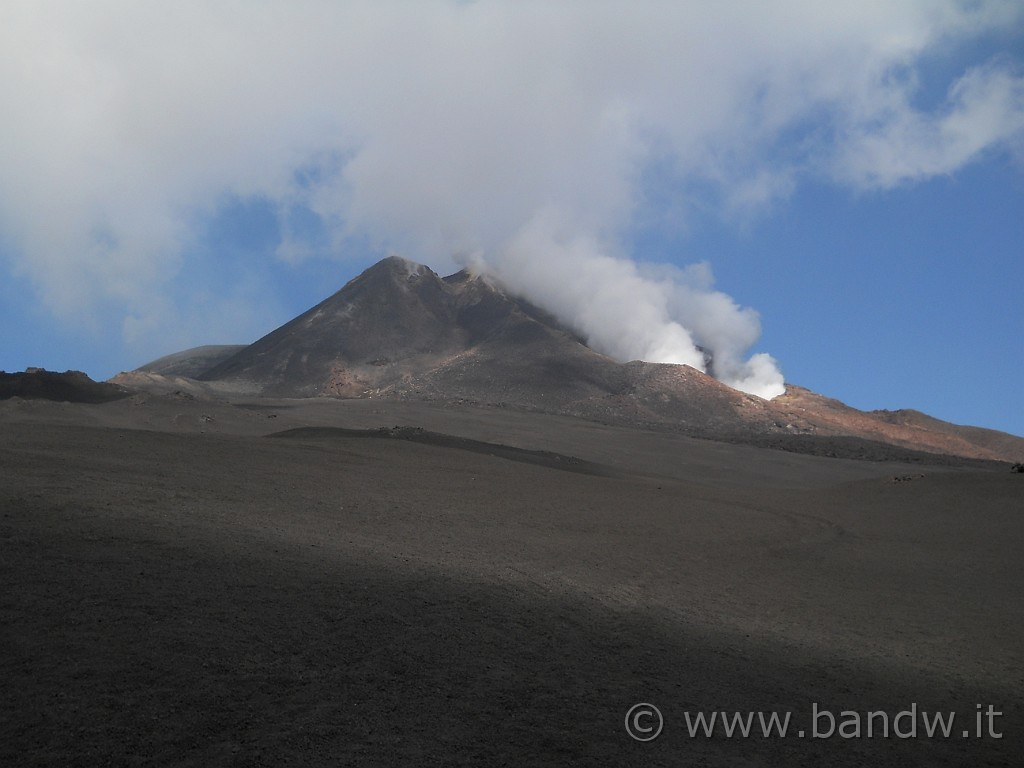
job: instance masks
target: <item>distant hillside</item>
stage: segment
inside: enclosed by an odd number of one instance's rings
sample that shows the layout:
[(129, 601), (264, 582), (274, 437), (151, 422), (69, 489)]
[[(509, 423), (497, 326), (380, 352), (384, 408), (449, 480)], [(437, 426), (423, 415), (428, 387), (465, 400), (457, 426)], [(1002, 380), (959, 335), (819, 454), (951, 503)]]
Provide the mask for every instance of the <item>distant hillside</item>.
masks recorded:
[(912, 428), (944, 433), (990, 450), (995, 453), (1008, 456), (1017, 456), (1024, 462), (1024, 456), (1021, 456), (1021, 438), (1005, 432), (971, 426), (958, 425), (943, 421), (918, 411), (909, 409), (891, 411), (885, 410), (870, 411), (869, 414), (880, 421)]
[[(199, 396), (237, 395), (297, 398), (322, 396), (463, 403), (567, 415), (610, 423), (680, 431), (704, 437), (796, 448), (832, 437), (848, 437), (910, 450), (989, 460), (1020, 461), (1024, 456), (1024, 439), (990, 430), (952, 425), (912, 411), (866, 413), (794, 385), (772, 401), (742, 393), (689, 366), (636, 361), (621, 363), (590, 349), (579, 336), (548, 313), (507, 292), (487, 279), (464, 271), (442, 278), (426, 267), (394, 256), (375, 264), (324, 301), (249, 346), (202, 347), (162, 358), (116, 380), (130, 386), (168, 392), (186, 391)], [(872, 456), (872, 449), (856, 447), (856, 451)]]
[(205, 345), (164, 356), (139, 367), (136, 371), (159, 374), (166, 376), (180, 376), (195, 379), (233, 355), (246, 348), (246, 345)]
[(112, 383), (94, 381), (84, 373), (79, 371), (54, 372), (39, 368), (29, 368), (25, 372), (15, 373), (0, 372), (0, 401), (15, 397), (81, 403), (102, 403), (120, 399), (132, 394), (129, 390)]

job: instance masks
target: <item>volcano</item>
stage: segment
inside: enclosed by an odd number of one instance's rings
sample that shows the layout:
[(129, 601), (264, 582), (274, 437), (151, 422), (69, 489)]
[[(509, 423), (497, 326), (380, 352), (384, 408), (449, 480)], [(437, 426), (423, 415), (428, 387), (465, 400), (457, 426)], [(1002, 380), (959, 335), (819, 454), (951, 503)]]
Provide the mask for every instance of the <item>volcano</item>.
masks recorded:
[(691, 366), (639, 361), (619, 362), (590, 348), (582, 337), (551, 314), (484, 277), (464, 270), (443, 278), (424, 265), (391, 256), (375, 264), (324, 301), (249, 346), (206, 346), (162, 358), (114, 379), (118, 384), (167, 391), (185, 386), (196, 392), (276, 398), (336, 397), (426, 401), (573, 416), (613, 424), (678, 431), (695, 436), (831, 455), (874, 457), (876, 445), (979, 459), (1014, 461), (1024, 454), (1024, 439), (990, 430), (960, 427), (910, 411), (863, 412), (794, 385), (787, 385), (786, 393), (770, 401), (733, 389)]
[[(392, 255), (368, 269), (326, 300), (251, 345), (217, 363), (195, 378), (273, 397), (323, 396), (449, 401), (587, 417), (609, 421), (652, 424), (669, 423), (701, 429), (726, 429), (739, 409), (761, 409), (765, 401), (729, 388), (692, 367), (635, 361), (622, 364), (590, 348), (580, 336), (549, 313), (518, 297), (512, 296), (490, 280), (464, 270), (444, 278), (422, 265)], [(145, 368), (160, 368), (159, 360)]]

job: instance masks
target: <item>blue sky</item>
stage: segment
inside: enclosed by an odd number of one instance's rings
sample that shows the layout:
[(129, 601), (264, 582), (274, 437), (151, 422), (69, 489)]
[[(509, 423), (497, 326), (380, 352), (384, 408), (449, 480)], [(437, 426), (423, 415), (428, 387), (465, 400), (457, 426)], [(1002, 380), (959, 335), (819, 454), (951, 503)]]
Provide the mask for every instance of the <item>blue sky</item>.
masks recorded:
[(735, 386), (770, 395), (781, 378), (866, 409), (912, 407), (951, 421), (1024, 433), (1024, 410), (1018, 404), (1024, 360), (1024, 7), (1010, 2), (775, 4), (527, 3), (290, 3), (182, 2), (171, 11), (156, 4), (11, 2), (0, 13), (0, 221), (0, 369), (80, 369), (99, 379), (189, 345), (250, 342), (316, 303), (380, 257), (395, 251), (447, 273), (467, 264), (487, 272), (581, 328), (595, 346), (617, 357), (688, 362), (695, 343), (714, 348)]
[(758, 345), (778, 357), (788, 380), (863, 409), (912, 407), (957, 423), (982, 425), (1024, 435), (1024, 410), (1014, 406), (1024, 373), (1024, 178), (1003, 158), (992, 158), (955, 175), (895, 190), (856, 196), (829, 186), (804, 188), (778, 213), (741, 229), (710, 221), (685, 237), (646, 239), (645, 246), (666, 256), (674, 248), (709, 254), (719, 281), (740, 302), (760, 310), (764, 331)]

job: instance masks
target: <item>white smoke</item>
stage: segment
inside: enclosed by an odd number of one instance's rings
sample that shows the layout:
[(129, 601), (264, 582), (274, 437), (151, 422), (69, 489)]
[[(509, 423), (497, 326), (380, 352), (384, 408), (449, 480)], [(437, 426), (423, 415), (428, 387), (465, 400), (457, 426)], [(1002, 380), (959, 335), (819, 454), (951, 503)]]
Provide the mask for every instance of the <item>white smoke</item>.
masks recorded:
[(705, 357), (698, 345), (712, 355), (715, 375), (731, 387), (769, 399), (784, 392), (783, 378), (775, 361), (764, 353), (745, 360), (744, 355), (760, 335), (758, 315), (752, 310), (739, 308), (729, 296), (713, 290), (713, 280), (707, 264), (693, 265), (684, 270), (665, 265), (642, 265), (612, 254), (612, 247), (582, 234), (561, 239), (550, 216), (540, 215), (524, 227), (490, 262), (485, 254), (477, 254), (470, 264), (493, 275), (507, 287), (557, 314), (583, 334), (593, 348), (619, 359), (686, 364), (705, 372)]
[[(771, 357), (747, 354), (759, 337), (759, 317), (714, 289), (706, 267), (656, 268), (622, 247), (635, 224), (669, 212), (685, 219), (696, 209), (729, 217), (765, 210), (808, 178), (864, 188), (885, 187), (955, 171), (985, 151), (1024, 145), (1024, 80), (1011, 60), (982, 61), (951, 83), (945, 102), (924, 111), (915, 103), (917, 63), (933, 53), (1021, 23), (1024, 5), (1013, 0), (846, 2), (623, 3), (400, 0), (267, 0), (180, 0), (176, 2), (9, 0), (0, 5), (0, 223), (0, 266), (29, 279), (47, 308), (74, 323), (93, 316), (101, 333), (117, 327), (140, 343), (188, 328), (200, 344), (221, 316), (216, 303), (196, 300), (199, 294), (217, 296), (246, 280), (223, 276), (192, 248), (204, 222), (228, 200), (258, 200), (277, 210), (282, 238), (276, 257), (289, 265), (325, 253), (303, 230), (303, 219), (317, 218), (337, 253), (353, 238), (441, 267), (451, 265), (451, 253), (471, 253), (502, 281), (575, 324), (602, 350), (618, 358), (704, 364), (696, 345), (712, 351), (715, 376), (740, 389), (769, 397), (781, 391), (782, 377)], [(258, 285), (231, 294), (239, 317), (254, 316), (274, 295)]]

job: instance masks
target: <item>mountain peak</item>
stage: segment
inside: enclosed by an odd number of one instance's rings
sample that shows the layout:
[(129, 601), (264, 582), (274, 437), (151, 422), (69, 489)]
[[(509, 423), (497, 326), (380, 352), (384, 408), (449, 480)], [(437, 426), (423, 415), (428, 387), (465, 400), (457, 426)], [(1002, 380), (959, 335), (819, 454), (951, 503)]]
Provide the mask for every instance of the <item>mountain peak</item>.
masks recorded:
[[(868, 414), (794, 386), (773, 402), (746, 395), (689, 366), (640, 362), (620, 363), (593, 350), (549, 313), (507, 292), (489, 278), (464, 270), (442, 278), (426, 267), (395, 255), (374, 264), (318, 305), (201, 374), (199, 380), (220, 382), (218, 391), (255, 392), (274, 397), (328, 396), (471, 403), (584, 417), (604, 422), (678, 429), (703, 436), (778, 439), (804, 444), (842, 434), (908, 448), (983, 458), (1005, 457), (1020, 451), (1020, 439), (940, 423), (912, 413)], [(203, 357), (193, 350), (185, 358)]]
[(413, 277), (421, 276), (427, 273), (437, 276), (429, 267), (407, 259), (398, 255), (392, 254), (373, 265), (367, 271), (380, 269), (388, 271), (395, 275)]
[(407, 388), (414, 378), (424, 376), (453, 359), (482, 354), (481, 345), (491, 348), (547, 339), (551, 344), (581, 345), (549, 315), (465, 271), (443, 279), (427, 267), (398, 256), (389, 256), (365, 270), (325, 301), (205, 372), (201, 379), (244, 382), (272, 395), (303, 396), (324, 394), (355, 395)]

